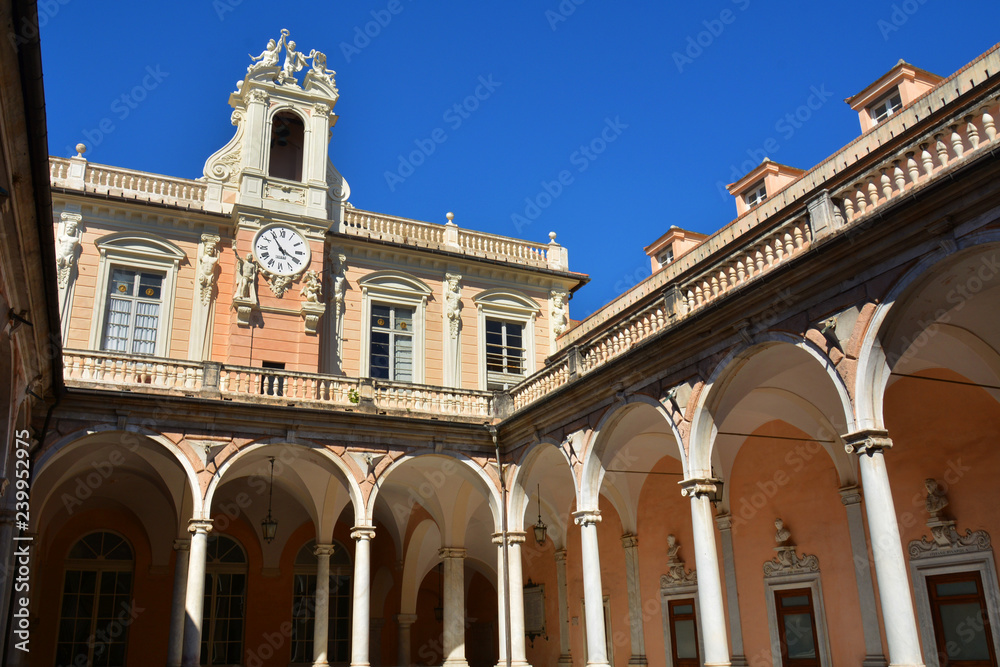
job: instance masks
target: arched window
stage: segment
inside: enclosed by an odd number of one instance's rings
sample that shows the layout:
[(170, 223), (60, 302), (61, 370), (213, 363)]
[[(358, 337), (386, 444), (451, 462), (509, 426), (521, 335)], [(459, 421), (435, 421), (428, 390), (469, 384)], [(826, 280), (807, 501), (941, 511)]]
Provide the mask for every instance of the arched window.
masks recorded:
[(218, 534), (208, 537), (201, 652), (200, 665), (240, 665), (242, 660), (247, 572), (247, 557), (241, 545), (229, 536)]
[[(296, 664), (311, 664), (313, 656), (313, 632), (315, 613), (316, 570), (315, 541), (310, 541), (301, 548), (295, 560), (292, 619), (292, 648), (291, 663)], [(350, 645), (351, 581), (352, 565), (345, 547), (334, 541), (334, 549), (330, 559), (330, 587), (329, 608), (328, 659), (329, 664), (346, 663), (350, 660)]]
[(128, 628), (133, 619), (131, 596), (132, 573), (134, 560), (132, 548), (124, 538), (112, 532), (94, 532), (80, 539), (71, 549), (66, 564), (55, 662), (59, 666), (91, 665), (95, 667), (125, 667)]
[(269, 176), (294, 181), (302, 181), (302, 176), (304, 149), (304, 125), (299, 116), (290, 112), (282, 112), (275, 115), (272, 121), (269, 167), (268, 172)]

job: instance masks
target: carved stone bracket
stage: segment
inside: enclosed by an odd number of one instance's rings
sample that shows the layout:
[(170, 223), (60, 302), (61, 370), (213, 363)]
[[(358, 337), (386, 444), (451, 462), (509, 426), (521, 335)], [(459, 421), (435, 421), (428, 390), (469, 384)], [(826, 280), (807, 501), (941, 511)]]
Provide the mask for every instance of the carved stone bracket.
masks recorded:
[(256, 302), (245, 298), (233, 298), (233, 307), (237, 313), (237, 322), (238, 326), (248, 327), (251, 323), (252, 312), (259, 307)]
[(680, 546), (676, 541), (675, 535), (668, 535), (668, 553), (667, 570), (666, 574), (662, 575), (660, 581), (661, 590), (693, 585), (697, 583), (697, 573), (692, 570), (687, 570), (684, 561), (678, 557)]
[(319, 320), (326, 310), (326, 305), (321, 303), (307, 302), (302, 303), (300, 312), (304, 320), (305, 332), (308, 334), (316, 334), (318, 331)]

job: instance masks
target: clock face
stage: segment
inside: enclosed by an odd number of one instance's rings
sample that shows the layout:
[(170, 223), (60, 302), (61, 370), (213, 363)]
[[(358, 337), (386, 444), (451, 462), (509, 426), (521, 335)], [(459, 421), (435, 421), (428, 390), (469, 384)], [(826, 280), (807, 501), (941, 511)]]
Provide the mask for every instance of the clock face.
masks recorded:
[(311, 253), (308, 242), (297, 230), (285, 225), (273, 225), (261, 229), (254, 238), (253, 247), (253, 253), (259, 265), (272, 274), (284, 276), (292, 276), (302, 271), (309, 264)]

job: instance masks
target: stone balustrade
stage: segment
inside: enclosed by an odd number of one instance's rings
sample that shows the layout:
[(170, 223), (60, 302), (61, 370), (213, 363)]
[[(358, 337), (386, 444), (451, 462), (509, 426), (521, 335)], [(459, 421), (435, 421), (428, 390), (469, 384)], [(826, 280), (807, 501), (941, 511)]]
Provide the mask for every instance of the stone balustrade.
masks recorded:
[[(1000, 69), (1000, 49), (995, 48), (898, 113), (865, 134), (704, 241), (703, 243), (600, 309), (558, 339), (561, 349), (544, 368), (510, 391), (515, 411), (528, 405), (579, 376), (600, 368), (650, 337), (671, 327), (735, 289), (756, 279), (805, 252), (820, 239), (876, 221), (884, 206), (998, 147), (996, 119), (1000, 113), (1000, 95), (978, 91), (976, 87)], [(886, 157), (870, 165), (873, 154), (883, 153)], [(922, 133), (912, 133), (921, 123), (929, 127)], [(945, 117), (927, 121), (947, 109)]]
[(206, 193), (206, 185), (198, 181), (171, 177), (91, 163), (81, 159), (69, 159), (50, 157), (50, 181), (52, 186), (80, 190), (90, 193), (119, 196), (140, 201), (169, 204), (193, 208), (202, 208)]
[(63, 350), (64, 378), (68, 386), (136, 392), (174, 393), (230, 400), (234, 402), (290, 404), (321, 408), (374, 411), (404, 415), (446, 417), (481, 422), (492, 418), (492, 393), (488, 392), (280, 370), (228, 365), (80, 350)]

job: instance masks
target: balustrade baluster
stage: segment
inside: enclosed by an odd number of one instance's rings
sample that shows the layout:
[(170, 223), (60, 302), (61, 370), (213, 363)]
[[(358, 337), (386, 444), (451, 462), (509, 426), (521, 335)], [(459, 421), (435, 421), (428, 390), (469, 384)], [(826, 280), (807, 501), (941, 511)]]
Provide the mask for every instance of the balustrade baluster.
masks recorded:
[(977, 149), (979, 145), (980, 139), (978, 132), (978, 128), (976, 126), (972, 115), (965, 116), (966, 126), (966, 133), (968, 137), (971, 148), (973, 151)]
[[(912, 151), (905, 154), (907, 158), (906, 164), (909, 177), (911, 183), (915, 184), (919, 177), (919, 169), (915, 157), (915, 152)], [(897, 168), (896, 179), (897, 190), (901, 193), (905, 190), (905, 180), (902, 170)]]
[(936, 145), (935, 146), (939, 162), (942, 167), (948, 166), (948, 149), (943, 139), (943, 134), (935, 134)]
[(992, 142), (996, 136), (996, 128), (993, 116), (989, 112), (989, 106), (983, 106), (980, 110), (982, 117), (982, 121), (985, 133), (987, 137), (987, 142)]
[(950, 126), (951, 132), (950, 141), (952, 149), (957, 159), (961, 158), (963, 155), (965, 150), (962, 138), (959, 132), (959, 127), (957, 124)]
[[(881, 169), (880, 183), (883, 196), (887, 202), (892, 196), (892, 183), (886, 168)], [(898, 169), (898, 161), (895, 163), (897, 171)]]

